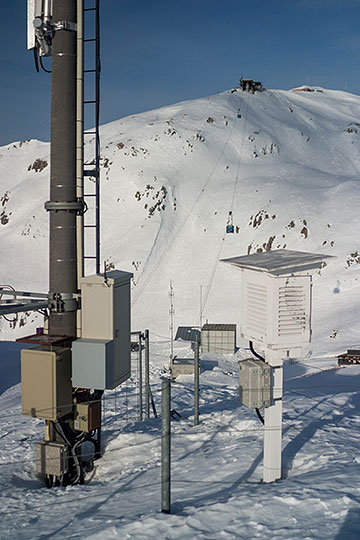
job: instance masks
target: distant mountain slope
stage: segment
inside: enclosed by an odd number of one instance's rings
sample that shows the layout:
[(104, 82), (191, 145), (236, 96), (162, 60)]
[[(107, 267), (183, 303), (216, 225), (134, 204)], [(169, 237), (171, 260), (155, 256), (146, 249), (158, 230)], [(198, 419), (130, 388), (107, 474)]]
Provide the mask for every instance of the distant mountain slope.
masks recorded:
[[(222, 263), (218, 259), (269, 249), (286, 248), (326, 253), (337, 257), (314, 279), (314, 346), (318, 354), (331, 348), (340, 349), (358, 344), (357, 299), (359, 291), (359, 232), (360, 97), (344, 92), (313, 88), (311, 92), (268, 90), (254, 94), (232, 90), (210, 97), (182, 103), (130, 117), (103, 126), (101, 130), (102, 178), (102, 258), (116, 267), (134, 272), (133, 301), (133, 329), (148, 328), (159, 335), (168, 335), (169, 281), (174, 280), (176, 324), (192, 325), (199, 322), (201, 287), (204, 317), (213, 322), (239, 322), (240, 300), (240, 275), (236, 270)], [(49, 166), (49, 144), (32, 141), (0, 148), (0, 233), (1, 237), (0, 282), (22, 289), (47, 291), (47, 216), (42, 204), (48, 198)], [(30, 332), (36, 323), (32, 314), (27, 319), (27, 327), (10, 331), (8, 323), (1, 323), (0, 338), (7, 339)], [(229, 212), (234, 215), (235, 234), (224, 233)]]

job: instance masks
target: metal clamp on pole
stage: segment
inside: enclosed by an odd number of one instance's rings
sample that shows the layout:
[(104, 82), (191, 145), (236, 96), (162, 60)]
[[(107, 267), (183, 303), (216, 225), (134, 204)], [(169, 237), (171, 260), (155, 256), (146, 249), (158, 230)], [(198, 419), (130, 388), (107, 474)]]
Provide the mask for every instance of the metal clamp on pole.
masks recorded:
[(47, 201), (43, 204), (46, 211), (61, 211), (76, 212), (77, 215), (83, 215), (86, 210), (86, 205), (80, 197), (77, 201), (67, 202), (69, 201)]
[(77, 24), (73, 22), (65, 21), (59, 21), (52, 24), (55, 31), (59, 30), (72, 31), (76, 32), (77, 30)]
[(76, 311), (79, 307), (78, 298), (72, 293), (58, 293), (60, 292), (54, 293), (50, 292), (48, 297), (50, 310), (53, 312), (61, 313), (68, 312)]

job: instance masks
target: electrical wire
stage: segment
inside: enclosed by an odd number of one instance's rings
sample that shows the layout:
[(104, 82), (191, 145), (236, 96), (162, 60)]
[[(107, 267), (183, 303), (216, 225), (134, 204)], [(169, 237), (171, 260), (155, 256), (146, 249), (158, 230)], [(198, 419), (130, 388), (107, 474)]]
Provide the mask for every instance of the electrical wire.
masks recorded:
[(52, 70), (49, 70), (44, 66), (43, 61), (41, 56), (39, 56), (40, 65), (42, 70), (47, 73), (50, 74), (52, 73)]
[(162, 253), (156, 258), (156, 262), (148, 276), (140, 285), (133, 296), (132, 307), (136, 303), (140, 295), (149, 282), (152, 278), (155, 272), (162, 263), (163, 258), (168, 255), (169, 251), (174, 245), (177, 238), (182, 231), (185, 225), (192, 214), (196, 206), (205, 192), (218, 166), (228, 144), (232, 136), (236, 123), (236, 118), (235, 118), (229, 135), (216, 161), (212, 170), (206, 180), (197, 197), (194, 201), (183, 221), (176, 229), (173, 237), (169, 239)]
[[(15, 292), (15, 288), (13, 286), (9, 285), (3, 285), (1, 286), (0, 287), (0, 302), (2, 298), (2, 297), (6, 290), (10, 290)], [(18, 320), (18, 313), (16, 313), (14, 318), (12, 319), (8, 319), (6, 315), (2, 315), (2, 316), (5, 320), (11, 324), (15, 324)], [(15, 301), (16, 299), (16, 295), (13, 295), (14, 299)]]
[[(244, 142), (247, 123), (249, 103), (249, 96), (247, 96), (246, 102), (246, 106), (244, 118), (244, 125), (238, 160), (237, 171), (235, 179), (232, 197), (230, 207), (230, 212), (233, 216), (233, 210), (236, 192), (240, 174), (240, 169), (242, 161), (243, 149)], [(215, 276), (217, 267), (220, 260), (221, 254), (225, 241), (227, 233), (225, 232), (222, 236), (220, 243), (219, 249), (217, 253), (204, 298), (201, 308), (201, 312), (204, 309), (208, 300), (209, 296)], [(199, 323), (200, 321), (200, 315), (196, 321)], [(239, 117), (237, 112), (236, 119)]]
[(260, 421), (263, 425), (265, 424), (264, 419), (261, 413), (259, 408), (255, 408), (256, 413)]
[(34, 60), (35, 68), (37, 72), (38, 74), (39, 72), (39, 67), (38, 54), (38, 50), (36, 46), (33, 49)]
[(259, 354), (254, 350), (253, 343), (252, 341), (249, 341), (249, 347), (251, 352), (256, 358), (265, 362), (265, 359)]

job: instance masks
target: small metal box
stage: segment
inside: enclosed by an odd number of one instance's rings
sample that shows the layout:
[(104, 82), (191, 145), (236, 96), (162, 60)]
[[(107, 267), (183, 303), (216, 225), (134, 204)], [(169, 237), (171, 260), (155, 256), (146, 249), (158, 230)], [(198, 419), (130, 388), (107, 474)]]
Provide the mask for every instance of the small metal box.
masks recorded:
[(81, 279), (81, 338), (72, 343), (72, 366), (73, 386), (84, 388), (113, 389), (130, 377), (131, 372), (130, 349), (130, 280), (134, 274), (115, 270), (103, 275), (88, 276)]
[(114, 344), (114, 340), (86, 339), (78, 339), (72, 343), (72, 354), (73, 358), (72, 367), (72, 383), (74, 387), (89, 388), (94, 388), (100, 390), (115, 388), (120, 382), (115, 376), (115, 369), (114, 365), (115, 361)]
[(236, 324), (205, 324), (201, 329), (201, 352), (209, 352), (223, 354), (234, 354), (236, 347)]
[(101, 425), (101, 401), (95, 401), (90, 403), (78, 403), (76, 407), (74, 423), (74, 429), (85, 432), (90, 432), (100, 427)]
[(272, 405), (271, 398), (271, 379), (272, 375), (271, 370), (271, 366), (259, 359), (248, 358), (239, 362), (239, 377), (240, 401), (246, 406), (250, 408), (257, 408), (268, 407)]
[(21, 351), (21, 372), (22, 394), (22, 415), (40, 418), (48, 420), (55, 420), (72, 411), (71, 359), (71, 353), (70, 349), (54, 347), (52, 351), (48, 351), (37, 349), (25, 349)]
[(68, 468), (68, 461), (67, 448), (65, 444), (59, 442), (43, 441), (36, 444), (36, 472), (45, 475), (49, 475), (60, 476), (66, 472)]

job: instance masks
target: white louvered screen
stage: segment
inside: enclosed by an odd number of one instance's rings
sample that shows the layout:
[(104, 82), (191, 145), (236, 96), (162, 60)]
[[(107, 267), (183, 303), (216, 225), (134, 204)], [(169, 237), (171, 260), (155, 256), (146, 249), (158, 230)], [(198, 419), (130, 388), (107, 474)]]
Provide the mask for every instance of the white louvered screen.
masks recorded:
[(277, 317), (274, 317), (272, 328), (272, 335), (276, 343), (292, 344), (305, 343), (310, 341), (310, 302), (311, 280), (310, 276), (295, 276), (293, 277), (278, 277), (275, 279), (277, 295)]
[(260, 337), (266, 335), (267, 327), (267, 288), (253, 283), (247, 283), (245, 306), (246, 314), (246, 321), (247, 331)]
[(242, 280), (243, 294), (242, 317), (242, 336), (248, 339), (261, 342), (269, 346), (293, 346), (302, 344), (310, 341), (311, 282), (310, 275), (284, 277), (271, 275), (266, 273), (243, 270)]
[(242, 325), (242, 334), (251, 340), (264, 341), (267, 335), (268, 309), (268, 300), (269, 300), (267, 279), (264, 280), (267, 276), (263, 274), (243, 272), (242, 284), (243, 288)]

